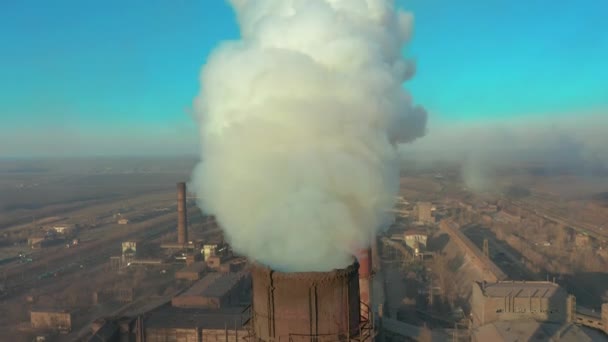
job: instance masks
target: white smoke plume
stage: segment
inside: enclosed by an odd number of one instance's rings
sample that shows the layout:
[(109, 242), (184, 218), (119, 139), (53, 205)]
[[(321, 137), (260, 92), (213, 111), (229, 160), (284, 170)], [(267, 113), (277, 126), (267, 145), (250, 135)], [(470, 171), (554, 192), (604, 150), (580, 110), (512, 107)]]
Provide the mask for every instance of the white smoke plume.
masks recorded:
[(241, 29), (241, 41), (225, 42), (212, 53), (202, 71), (202, 89), (195, 103), (200, 126), (202, 161), (194, 171), (193, 182), (203, 210), (216, 216), (234, 250), (254, 260), (283, 271), (324, 271), (348, 266), (355, 250), (369, 245), (372, 234), (391, 219), (385, 211), (393, 206), (399, 178), (397, 143), (411, 141), (425, 134), (426, 111), (415, 106), (401, 84), (414, 74), (414, 64), (402, 57), (402, 51), (411, 34), (413, 17), (397, 9), (393, 1), (385, 0), (231, 0)]

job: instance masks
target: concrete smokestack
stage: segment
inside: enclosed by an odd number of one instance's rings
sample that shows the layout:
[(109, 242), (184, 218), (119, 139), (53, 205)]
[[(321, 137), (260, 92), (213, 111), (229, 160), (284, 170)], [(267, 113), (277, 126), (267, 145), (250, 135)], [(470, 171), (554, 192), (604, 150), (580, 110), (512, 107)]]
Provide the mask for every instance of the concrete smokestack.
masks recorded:
[(187, 222), (186, 199), (186, 183), (182, 182), (177, 184), (177, 201), (178, 223), (177, 228), (178, 240), (178, 244), (186, 245), (188, 241), (187, 230)]
[(361, 304), (360, 311), (361, 319), (370, 320), (371, 304), (371, 250), (370, 249), (361, 249), (357, 254), (356, 258), (357, 258), (359, 265), (359, 282), (360, 300)]

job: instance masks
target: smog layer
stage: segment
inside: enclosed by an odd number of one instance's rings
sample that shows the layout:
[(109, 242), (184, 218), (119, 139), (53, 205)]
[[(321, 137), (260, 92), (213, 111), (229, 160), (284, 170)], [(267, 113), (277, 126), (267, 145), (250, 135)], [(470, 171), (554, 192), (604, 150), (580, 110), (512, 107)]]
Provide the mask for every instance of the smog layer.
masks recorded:
[(313, 0), (299, 1), (262, 0), (258, 1), (234, 0), (232, 4), (241, 30), (241, 41), (224, 42), (211, 55), (201, 74), (202, 89), (195, 104), (200, 127), (202, 161), (194, 171), (193, 181), (201, 209), (216, 216), (234, 250), (264, 264), (283, 271), (323, 271), (346, 266), (351, 262), (354, 250), (368, 245), (373, 233), (391, 221), (385, 211), (393, 206), (399, 182), (397, 143), (413, 141), (425, 134), (426, 111), (414, 106), (411, 97), (403, 90), (402, 83), (414, 75), (414, 63), (403, 58), (402, 52), (411, 35), (413, 18), (410, 14), (396, 9), (392, 1)]

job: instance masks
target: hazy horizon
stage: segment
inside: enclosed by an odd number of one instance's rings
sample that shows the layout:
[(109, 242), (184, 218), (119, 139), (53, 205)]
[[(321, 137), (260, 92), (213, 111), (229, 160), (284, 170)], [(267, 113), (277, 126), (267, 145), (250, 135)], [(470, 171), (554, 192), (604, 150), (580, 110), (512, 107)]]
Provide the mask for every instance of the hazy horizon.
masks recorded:
[[(197, 128), (193, 113), (193, 100), (199, 90), (198, 78), (212, 48), (221, 41), (238, 39), (239, 33), (232, 11), (225, 1), (199, 3), (151, 1), (141, 5), (112, 1), (93, 7), (72, 1), (64, 0), (33, 7), (21, 2), (4, 2), (0, 7), (0, 54), (4, 57), (0, 67), (0, 158), (91, 156), (114, 155), (195, 155), (199, 153)], [(463, 6), (446, 0), (439, 5), (419, 0), (397, 1), (399, 6), (414, 13), (415, 27), (411, 44), (403, 53), (417, 61), (416, 75), (406, 86), (416, 103), (424, 106), (429, 113), (428, 135), (419, 143), (450, 126), (470, 127), (493, 125), (496, 120), (508, 123), (530, 119), (551, 124), (562, 116), (608, 115), (608, 89), (602, 83), (608, 76), (604, 61), (608, 51), (607, 23), (601, 18), (608, 5), (600, 0), (586, 0), (569, 7), (557, 6), (547, 0), (517, 5), (507, 1), (487, 2), (475, 1)]]

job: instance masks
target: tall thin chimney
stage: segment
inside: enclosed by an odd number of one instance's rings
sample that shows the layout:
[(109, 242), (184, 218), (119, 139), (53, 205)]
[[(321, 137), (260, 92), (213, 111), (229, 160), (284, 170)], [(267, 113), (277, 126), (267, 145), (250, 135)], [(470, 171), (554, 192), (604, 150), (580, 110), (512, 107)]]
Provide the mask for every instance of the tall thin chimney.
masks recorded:
[(359, 285), (361, 306), (360, 310), (360, 314), (362, 318), (368, 320), (371, 316), (370, 314), (372, 310), (371, 305), (371, 249), (363, 249), (358, 252), (357, 258), (359, 265)]
[(177, 201), (178, 223), (177, 228), (178, 240), (178, 244), (186, 245), (188, 241), (187, 232), (187, 223), (186, 200), (186, 183), (182, 182), (177, 183)]

